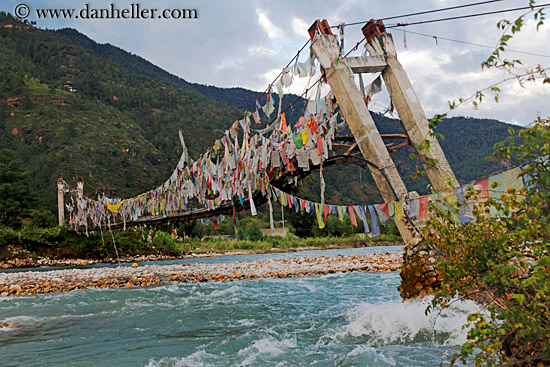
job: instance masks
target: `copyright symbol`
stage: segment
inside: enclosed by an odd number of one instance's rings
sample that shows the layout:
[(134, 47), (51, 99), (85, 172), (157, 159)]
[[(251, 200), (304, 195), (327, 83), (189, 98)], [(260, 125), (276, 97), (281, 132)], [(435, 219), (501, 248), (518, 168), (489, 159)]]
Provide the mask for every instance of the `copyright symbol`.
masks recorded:
[(30, 13), (30, 9), (28, 5), (24, 4), (20, 4), (16, 6), (14, 12), (17, 17), (21, 19), (24, 19), (28, 17)]

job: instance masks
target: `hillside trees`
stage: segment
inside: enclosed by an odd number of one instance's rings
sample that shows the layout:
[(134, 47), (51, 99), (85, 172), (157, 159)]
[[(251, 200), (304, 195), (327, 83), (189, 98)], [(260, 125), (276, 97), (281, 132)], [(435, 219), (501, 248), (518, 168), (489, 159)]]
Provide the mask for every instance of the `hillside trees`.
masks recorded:
[(30, 193), (26, 184), (25, 180), (27, 173), (23, 171), (23, 163), (21, 159), (17, 159), (13, 151), (3, 148), (0, 152), (0, 225), (16, 227), (20, 225), (20, 221), (21, 217), (28, 208), (29, 198)]

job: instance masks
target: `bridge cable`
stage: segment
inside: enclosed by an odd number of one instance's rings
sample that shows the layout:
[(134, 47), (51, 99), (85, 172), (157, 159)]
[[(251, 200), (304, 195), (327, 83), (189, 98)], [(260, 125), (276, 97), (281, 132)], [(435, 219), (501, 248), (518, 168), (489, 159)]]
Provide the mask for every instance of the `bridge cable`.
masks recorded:
[[(433, 38), (437, 38), (438, 40), (442, 40), (469, 45), (487, 48), (491, 48), (493, 49), (496, 47), (464, 41), (452, 39), (428, 34), (407, 30), (406, 32), (412, 34)], [(550, 55), (547, 55), (534, 53), (523, 51), (508, 49), (506, 49), (506, 51), (535, 56), (541, 57), (550, 58)], [(400, 30), (401, 32), (405, 32), (405, 30)]]
[(550, 2), (545, 4), (538, 5), (506, 9), (486, 12), (480, 13), (476, 13), (458, 16), (421, 21), (409, 23), (398, 23), (394, 25), (385, 28), (391, 28), (408, 26), (424, 24), (439, 22), (453, 20), (483, 16), (516, 11), (531, 9), (532, 10), (536, 8), (542, 8), (550, 6)]
[[(443, 8), (424, 11), (413, 13), (406, 14), (395, 16), (380, 18), (376, 20), (382, 20), (382, 21), (395, 19), (427, 14), (463, 8), (492, 3), (506, 1), (504, 0), (489, 0), (491, 1), (486, 1), (455, 6)], [(344, 27), (358, 25), (365, 24), (369, 21), (363, 21), (359, 22), (348, 23), (344, 24)], [(336, 28), (339, 26), (332, 26), (329, 28)]]

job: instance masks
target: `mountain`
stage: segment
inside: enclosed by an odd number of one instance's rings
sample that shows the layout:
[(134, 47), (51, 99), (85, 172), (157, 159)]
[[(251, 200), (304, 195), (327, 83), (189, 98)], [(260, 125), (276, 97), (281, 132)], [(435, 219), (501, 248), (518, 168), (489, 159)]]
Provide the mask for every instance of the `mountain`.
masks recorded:
[(106, 192), (123, 196), (135, 195), (163, 182), (173, 169), (182, 151), (177, 131), (182, 128), (190, 154), (196, 157), (225, 130), (230, 122), (241, 116), (242, 112), (224, 103), (212, 100), (196, 92), (176, 87), (151, 78), (123, 70), (113, 62), (84, 48), (58, 32), (30, 27), (5, 14), (0, 14), (0, 131), (0, 147), (14, 150), (26, 163), (26, 169), (30, 172), (29, 185), (50, 206), (54, 205), (56, 181), (59, 175), (74, 183), (75, 177), (84, 176), (88, 191)]
[[(67, 29), (56, 31), (39, 29), (20, 22), (10, 15), (0, 12), (0, 147), (12, 149), (25, 163), (28, 185), (39, 198), (44, 207), (55, 209), (55, 183), (60, 175), (73, 185), (77, 177), (84, 176), (86, 193), (103, 192), (124, 197), (138, 194), (162, 183), (171, 173), (181, 153), (177, 131), (182, 128), (191, 155), (196, 157), (214, 142), (258, 97), (259, 93), (241, 88), (221, 88), (190, 83), (161, 69), (140, 57), (108, 44), (101, 45), (75, 30)], [(437, 129), (446, 136), (441, 144), (459, 180), (463, 182), (481, 178), (503, 168), (500, 164), (482, 159), (491, 154), (493, 145), (507, 136), (508, 125), (497, 121), (457, 117), (443, 121)], [(380, 198), (368, 172), (362, 172), (353, 166), (341, 165), (325, 169), (328, 203), (378, 202)], [(410, 147), (401, 151), (394, 157), (409, 189), (426, 192), (427, 180), (411, 180), (414, 164), (409, 158)], [(374, 113), (374, 119), (382, 133), (397, 133), (403, 130), (398, 121)], [(302, 186), (304, 191), (318, 192), (318, 175), (313, 174)], [(304, 107), (301, 100), (293, 107), (299, 112)], [(292, 98), (286, 98), (283, 105), (288, 107)]]
[[(76, 30), (70, 28), (67, 28), (56, 31), (67, 37), (73, 42), (98, 55), (116, 64), (120, 69), (133, 74), (153, 79), (174, 87), (194, 91), (207, 97), (227, 104), (240, 110), (245, 110), (250, 109), (256, 99), (260, 97), (261, 93), (237, 87), (231, 88), (222, 88), (187, 82), (183, 79), (169, 73), (137, 55), (132, 54), (115, 46), (108, 44), (99, 44), (89, 38)], [(283, 100), (283, 108), (285, 109), (289, 107), (292, 101), (297, 100), (293, 108), (300, 112), (303, 107), (303, 101), (295, 95), (288, 95)], [(278, 96), (274, 95), (276, 103), (278, 103)], [(292, 121), (296, 121), (299, 117), (296, 113), (296, 117)]]

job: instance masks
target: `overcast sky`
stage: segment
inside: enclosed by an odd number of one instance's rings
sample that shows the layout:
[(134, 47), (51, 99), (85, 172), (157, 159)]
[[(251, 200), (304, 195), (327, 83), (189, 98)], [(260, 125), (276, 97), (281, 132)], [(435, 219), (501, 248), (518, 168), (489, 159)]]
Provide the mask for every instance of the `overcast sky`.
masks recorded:
[[(28, 19), (37, 21), (39, 27), (53, 29), (73, 27), (99, 43), (109, 43), (142, 57), (187, 81), (223, 87), (240, 87), (262, 91), (308, 39), (307, 29), (315, 19), (327, 19), (330, 25), (355, 22), (373, 18), (380, 18), (476, 2), (481, 0), (376, 0), (317, 1), (277, 0), (207, 0), (151, 1), (143, 0), (139, 3), (142, 8), (173, 9), (198, 9), (198, 19), (156, 19), (138, 20), (60, 19), (50, 20), (38, 19), (35, 10), (39, 8), (75, 8), (79, 12), (87, 1), (94, 8), (109, 7), (112, 2), (119, 9), (128, 8), (139, 1), (125, 0), (107, 1), (47, 0), (2, 0), (0, 9), (12, 13), (18, 4), (25, 3), (32, 10)], [(477, 90), (486, 87), (506, 77), (502, 72), (482, 71), (480, 64), (490, 55), (491, 49), (467, 44), (446, 41), (441, 38), (492, 46), (496, 45), (500, 33), (495, 24), (501, 19), (511, 19), (522, 12), (511, 13), (407, 27), (406, 39), (408, 47), (404, 48), (402, 31), (395, 29), (390, 31), (393, 35), (399, 58), (411, 80), (428, 116), (448, 111), (448, 101), (472, 95)], [(506, 122), (524, 125), (535, 119), (537, 115), (550, 116), (550, 86), (529, 85), (521, 87), (513, 81), (503, 85), (499, 103), (486, 102), (476, 111), (469, 105), (463, 106), (451, 114), (458, 115), (494, 118)], [(531, 20), (527, 28), (510, 43), (510, 49), (544, 55), (548, 57), (509, 53), (509, 57), (522, 59), (525, 65), (550, 65), (550, 25), (546, 25), (537, 32)], [(501, 2), (452, 11), (386, 21), (388, 25), (397, 22), (410, 22), (524, 6), (528, 5), (528, 0), (505, 0)], [(346, 53), (362, 36), (359, 25), (345, 28), (345, 45)], [(383, 105), (389, 102), (385, 90), (376, 100)], [(303, 83), (295, 83), (291, 92), (299, 93)], [(309, 53), (307, 48), (299, 58), (304, 62)], [(416, 35), (410, 32), (424, 33), (431, 37)], [(351, 55), (361, 55), (362, 48)]]

